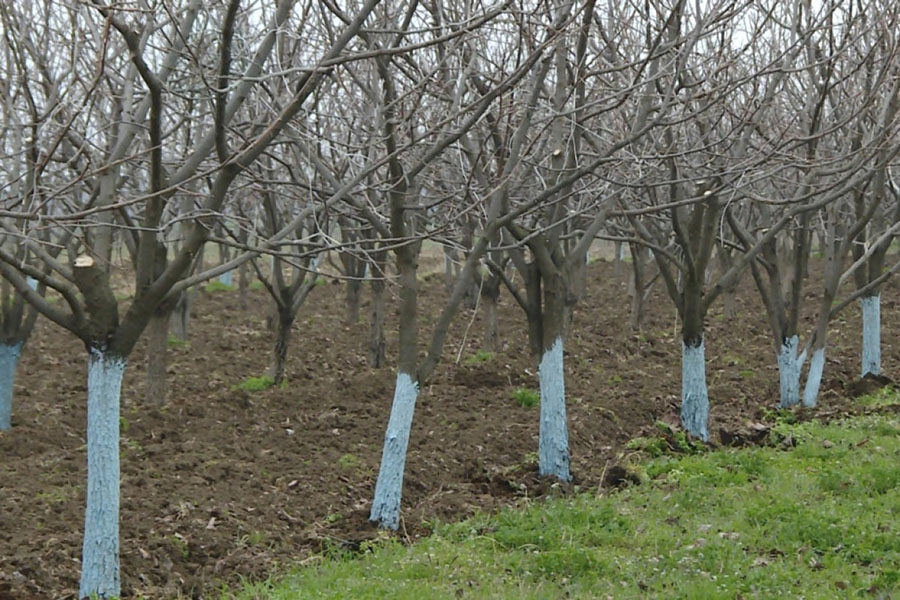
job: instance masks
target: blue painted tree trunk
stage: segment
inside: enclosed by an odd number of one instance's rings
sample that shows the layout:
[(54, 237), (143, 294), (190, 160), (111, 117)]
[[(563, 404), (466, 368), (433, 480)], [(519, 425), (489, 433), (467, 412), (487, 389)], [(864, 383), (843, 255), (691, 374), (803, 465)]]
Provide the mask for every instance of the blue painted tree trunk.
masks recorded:
[(226, 272), (219, 275), (217, 280), (224, 285), (232, 287), (233, 283), (233, 270), (231, 270)]
[(543, 476), (553, 476), (565, 482), (571, 481), (570, 468), (570, 456), (568, 440), (564, 377), (563, 341), (559, 336), (550, 348), (545, 351), (539, 366), (540, 393), (541, 397), (539, 436), (539, 474)]
[(825, 361), (825, 352), (824, 348), (819, 348), (814, 351), (811, 359), (808, 373), (803, 395), (803, 406), (808, 407), (815, 407), (817, 403), (817, 398), (823, 374)]
[(382, 528), (394, 530), (399, 529), (400, 509), (406, 456), (416, 400), (418, 392), (418, 385), (408, 373), (399, 372), (396, 379), (395, 390), (389, 421), (384, 441), (381, 463), (376, 485), (373, 503), (370, 514), (370, 520)]
[(795, 335), (783, 340), (780, 352), (777, 358), (779, 375), (780, 391), (780, 408), (789, 408), (800, 403), (800, 379), (803, 362), (798, 354), (799, 337)]
[(22, 345), (22, 341), (12, 345), (0, 344), (0, 430), (8, 430), (11, 426), (11, 419), (13, 398), (14, 380)]
[(697, 345), (689, 345), (683, 342), (682, 349), (682, 396), (681, 419), (682, 425), (689, 434), (708, 442), (708, 429), (709, 405), (708, 392), (705, 375), (705, 353), (704, 342), (701, 337)]
[(120, 596), (119, 541), (119, 486), (120, 482), (119, 457), (120, 396), (122, 379), (126, 364), (125, 359), (92, 349), (89, 360), (88, 375), (87, 455), (88, 459), (87, 500), (79, 598), (90, 597), (113, 598)]
[(880, 295), (861, 298), (862, 316), (862, 353), (861, 376), (869, 374), (880, 375), (881, 371), (880, 332), (881, 331), (880, 316)]

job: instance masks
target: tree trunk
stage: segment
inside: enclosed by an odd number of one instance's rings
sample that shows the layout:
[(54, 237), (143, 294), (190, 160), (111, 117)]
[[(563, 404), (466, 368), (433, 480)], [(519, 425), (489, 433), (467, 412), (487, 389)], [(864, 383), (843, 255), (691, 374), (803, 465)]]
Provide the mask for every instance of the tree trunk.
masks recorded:
[(705, 375), (705, 354), (704, 341), (702, 335), (698, 338), (687, 338), (683, 341), (682, 350), (682, 396), (681, 419), (682, 425), (688, 433), (707, 442), (709, 437), (707, 431), (709, 411), (708, 393)]
[(459, 263), (459, 254), (457, 249), (454, 246), (444, 245), (444, 265), (445, 285), (449, 293), (452, 290), (455, 282), (460, 270)]
[(390, 418), (385, 435), (381, 462), (370, 516), (370, 520), (380, 527), (395, 530), (399, 527), (400, 506), (406, 455), (418, 388), (415, 374), (418, 360), (417, 343), (417, 258), (413, 247), (407, 246), (395, 250), (400, 282), (398, 372)]
[(633, 275), (632, 280), (632, 298), (630, 318), (630, 323), (632, 331), (638, 332), (641, 328), (644, 316), (645, 278), (646, 265), (642, 256), (641, 247), (631, 243), (630, 248), (632, 256), (632, 271)]
[(560, 335), (545, 351), (539, 366), (540, 395), (541, 399), (539, 437), (539, 474), (543, 476), (552, 476), (564, 481), (571, 481), (565, 396), (563, 353), (563, 341)]
[(87, 492), (81, 578), (79, 598), (96, 597), (107, 599), (120, 596), (119, 543), (119, 491), (120, 480), (119, 457), (120, 397), (122, 379), (126, 364), (126, 359), (91, 348), (88, 369), (87, 461)]
[(544, 346), (539, 368), (540, 393), (541, 398), (539, 438), (539, 474), (543, 476), (552, 476), (564, 481), (570, 481), (570, 457), (568, 440), (563, 355), (564, 336), (563, 332), (566, 315), (566, 299), (567, 291), (565, 279), (562, 273), (542, 273), (544, 300), (544, 309), (542, 317), (542, 337)]
[(370, 327), (367, 358), (369, 366), (373, 368), (381, 368), (385, 362), (385, 337), (384, 333), (385, 311), (385, 261), (383, 256), (376, 258), (376, 267), (374, 277), (370, 283), (372, 295), (372, 313)]
[(803, 396), (803, 407), (815, 407), (817, 403), (817, 399), (823, 374), (825, 362), (825, 349), (823, 344), (821, 347), (814, 348), (804, 389)]
[(22, 347), (22, 342), (10, 344), (6, 343), (0, 345), (0, 431), (10, 429), (11, 425), (11, 420), (14, 386), (14, 380), (19, 359)]
[(881, 375), (881, 361), (880, 338), (881, 329), (880, 318), (880, 295), (878, 294), (861, 298), (862, 318), (862, 353), (861, 376), (869, 374), (876, 375)]
[(188, 289), (180, 294), (174, 309), (171, 314), (169, 327), (174, 339), (183, 343), (188, 341), (188, 327), (190, 318), (193, 295)]
[(351, 273), (351, 278), (346, 281), (346, 317), (345, 321), (347, 326), (353, 326), (357, 324), (359, 320), (360, 295), (362, 280), (355, 277), (355, 273)]
[(499, 278), (495, 276), (490, 276), (485, 279), (482, 291), (482, 297), (484, 314), (485, 330), (484, 348), (489, 352), (500, 352), (500, 345), (498, 319), (498, 303), (500, 288), (499, 289), (500, 282)]
[(625, 256), (624, 243), (620, 241), (615, 242), (614, 255), (614, 277), (617, 281), (621, 280), (624, 274), (624, 258)]
[(777, 359), (779, 372), (780, 408), (789, 408), (800, 403), (799, 389), (803, 359), (798, 355), (799, 338), (796, 334), (783, 340)]
[(147, 358), (145, 400), (148, 405), (155, 406), (163, 406), (167, 400), (168, 330), (171, 313), (163, 313), (154, 315), (148, 324), (147, 339)]
[(270, 369), (270, 375), (273, 381), (274, 385), (281, 385), (284, 379), (284, 373), (287, 353), (290, 340), (291, 327), (294, 319), (289, 310), (279, 310), (276, 322), (276, 328), (274, 336), (273, 355), (272, 363)]
[(222, 273), (218, 277), (218, 281), (222, 284), (229, 287), (233, 287), (233, 270)]
[(410, 374), (400, 371), (397, 376), (390, 417), (384, 439), (383, 452), (369, 519), (383, 528), (394, 530), (398, 529), (405, 463), (414, 410), (418, 392), (418, 386)]
[(241, 309), (246, 310), (248, 306), (248, 288), (249, 286), (247, 262), (243, 262), (238, 269), (239, 287), (239, 300)]

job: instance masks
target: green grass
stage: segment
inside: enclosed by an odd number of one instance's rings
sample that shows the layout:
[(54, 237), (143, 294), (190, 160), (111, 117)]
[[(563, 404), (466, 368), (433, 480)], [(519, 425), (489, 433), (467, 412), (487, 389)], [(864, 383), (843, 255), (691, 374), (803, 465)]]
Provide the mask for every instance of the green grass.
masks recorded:
[(474, 354), (467, 357), (463, 363), (467, 366), (471, 366), (475, 365), (489, 362), (493, 360), (496, 355), (492, 352), (485, 351), (483, 350), (479, 350)]
[(273, 378), (267, 375), (255, 377), (249, 377), (242, 382), (232, 387), (233, 390), (241, 390), (251, 392), (255, 392), (267, 390), (275, 385)]
[(513, 399), (522, 407), (530, 408), (536, 406), (540, 403), (540, 395), (538, 391), (524, 387), (518, 387), (512, 394)]
[(493, 598), (500, 599), (613, 598), (888, 598), (900, 595), (900, 416), (872, 415), (832, 424), (780, 422), (774, 430), (776, 437), (790, 434), (799, 444), (788, 451), (774, 446), (683, 455), (664, 454), (638, 465), (646, 484), (605, 495), (589, 492), (566, 498), (534, 501), (523, 509), (475, 517), (458, 525), (436, 525), (434, 535), (408, 547), (387, 538), (369, 545), (361, 556), (329, 552), (278, 579), (246, 586), (222, 598), (286, 600), (290, 598), (417, 599)]
[(210, 280), (205, 286), (205, 290), (210, 293), (221, 292), (233, 291), (234, 287), (223, 283), (217, 280)]
[(173, 334), (169, 334), (167, 338), (167, 343), (168, 347), (173, 348), (178, 348), (185, 347), (189, 346), (189, 341), (180, 339)]

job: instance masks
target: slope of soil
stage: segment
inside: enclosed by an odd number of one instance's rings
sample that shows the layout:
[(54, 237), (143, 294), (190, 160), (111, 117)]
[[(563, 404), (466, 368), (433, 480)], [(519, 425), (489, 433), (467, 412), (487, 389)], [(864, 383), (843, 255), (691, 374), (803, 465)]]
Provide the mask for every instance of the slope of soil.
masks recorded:
[[(343, 325), (342, 287), (330, 283), (315, 290), (299, 316), (289, 359), (287, 387), (252, 393), (233, 389), (242, 380), (265, 373), (270, 351), (264, 292), (253, 291), (247, 311), (240, 308), (237, 292), (198, 293), (189, 345), (171, 348), (170, 403), (161, 410), (143, 405), (144, 349), (137, 347), (123, 387), (121, 535), (123, 590), (126, 596), (211, 598), (224, 582), (265, 577), (271, 570), (329, 547), (353, 548), (378, 534), (366, 521), (393, 389), (393, 366), (374, 371), (365, 365), (367, 324)], [(482, 316), (464, 309), (456, 320), (440, 367), (419, 397), (407, 463), (401, 536), (410, 540), (427, 533), (433, 520), (455, 520), (541, 494), (566, 492), (536, 476), (538, 407), (521, 407), (511, 396), (518, 386), (537, 388), (536, 369), (529, 359), (522, 314), (506, 295), (500, 302), (504, 351), (484, 363), (468, 360), (480, 347)], [(24, 351), (15, 390), (13, 429), (0, 435), (0, 598), (76, 598), (84, 511), (86, 354), (78, 341), (43, 321)], [(611, 264), (591, 265), (588, 289), (580, 304), (565, 352), (574, 488), (600, 488), (609, 469), (619, 463), (627, 441), (652, 429), (656, 420), (677, 423), (680, 382), (680, 343), (674, 311), (660, 288), (650, 300), (642, 333), (628, 332), (627, 284), (615, 279)], [(774, 350), (756, 292), (746, 281), (738, 297), (739, 317), (729, 322), (718, 305), (708, 319), (707, 372), (712, 402), (711, 433), (739, 428), (778, 402)], [(858, 376), (859, 311), (854, 307), (833, 323), (820, 410), (826, 414), (847, 409), (845, 388)], [(896, 315), (898, 288), (894, 283), (883, 293), (883, 368), (887, 374), (898, 373), (900, 350), (893, 342), (900, 331)], [(430, 276), (422, 284), (422, 330), (429, 330), (447, 294), (440, 277)], [(396, 315), (389, 314), (388, 363), (396, 352)]]

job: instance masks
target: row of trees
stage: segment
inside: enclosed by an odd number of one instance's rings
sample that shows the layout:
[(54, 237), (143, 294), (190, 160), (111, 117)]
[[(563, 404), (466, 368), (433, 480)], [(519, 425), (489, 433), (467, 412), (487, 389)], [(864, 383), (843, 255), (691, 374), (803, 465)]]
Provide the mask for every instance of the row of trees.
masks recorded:
[[(199, 0), (130, 0), (110, 5), (98, 1), (0, 6), (3, 60), (0, 64), (0, 265), (3, 295), (0, 358), (0, 427), (8, 428), (14, 368), (38, 313), (80, 338), (88, 358), (88, 492), (80, 595), (118, 596), (118, 414), (122, 375), (139, 337), (148, 329), (148, 403), (165, 403), (165, 355), (168, 326), (186, 336), (191, 288), (211, 278), (254, 271), (272, 298), (273, 379), (281, 381), (294, 319), (330, 255), (346, 280), (348, 321), (358, 320), (361, 281), (373, 282), (369, 362), (384, 364), (385, 282), (395, 285), (400, 318), (396, 385), (371, 512), (371, 521), (390, 529), (399, 525), (404, 463), (417, 395), (440, 359), (448, 327), (463, 302), (484, 307), (489, 339), (497, 344), (496, 305), (502, 288), (522, 307), (541, 388), (539, 467), (541, 474), (570, 480), (564, 377), (564, 343), (582, 290), (589, 250), (598, 238), (629, 246), (632, 255), (634, 327), (638, 326), (647, 287), (661, 280), (682, 321), (682, 421), (687, 431), (706, 441), (709, 403), (705, 380), (704, 319), (710, 307), (749, 273), (757, 285), (769, 317), (780, 378), (780, 406), (815, 405), (825, 362), (828, 323), (840, 310), (860, 299), (864, 316), (863, 373), (879, 373), (879, 291), (899, 265), (888, 251), (900, 224), (900, 192), (896, 183), (900, 78), (898, 7), (888, 0), (781, 3), (774, 0), (651, 1), (600, 5), (593, 0), (434, 0), (270, 3), (234, 0), (212, 8)], [(428, 336), (418, 330), (417, 261), (425, 238), (443, 245), (448, 259), (447, 302)], [(801, 331), (800, 312), (813, 289), (818, 317), (814, 331)], [(807, 280), (813, 248), (824, 255), (824, 276)], [(214, 243), (221, 249), (219, 265), (205, 269), (204, 249)], [(134, 293), (124, 305), (114, 292), (122, 285)]]

